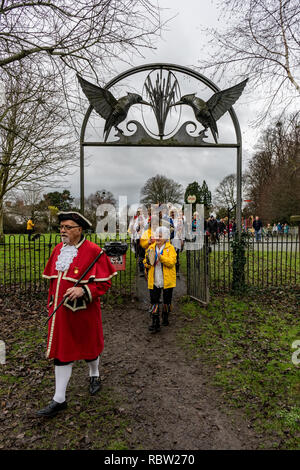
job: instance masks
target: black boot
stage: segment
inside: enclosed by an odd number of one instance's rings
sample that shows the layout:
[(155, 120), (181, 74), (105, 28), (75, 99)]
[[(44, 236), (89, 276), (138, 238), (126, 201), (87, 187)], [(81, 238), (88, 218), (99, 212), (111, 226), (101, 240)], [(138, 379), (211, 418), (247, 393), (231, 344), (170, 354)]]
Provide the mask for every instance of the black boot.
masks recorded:
[(96, 393), (100, 391), (101, 387), (101, 381), (100, 377), (93, 376), (89, 378), (91, 379), (90, 380), (89, 391), (91, 395), (95, 395)]
[(149, 327), (149, 331), (152, 333), (159, 332), (160, 330), (160, 325), (159, 308), (159, 304), (154, 304), (156, 305), (153, 305), (152, 311), (150, 315), (151, 315), (152, 321), (151, 325)]
[(162, 323), (164, 326), (168, 326), (169, 324), (168, 317), (169, 309), (167, 304), (165, 304), (163, 305), (162, 318)]
[(155, 330), (155, 319), (154, 314), (158, 309), (158, 304), (152, 304), (150, 311), (150, 318), (152, 321), (151, 326), (150, 324), (148, 328), (150, 332), (151, 330), (151, 332)]

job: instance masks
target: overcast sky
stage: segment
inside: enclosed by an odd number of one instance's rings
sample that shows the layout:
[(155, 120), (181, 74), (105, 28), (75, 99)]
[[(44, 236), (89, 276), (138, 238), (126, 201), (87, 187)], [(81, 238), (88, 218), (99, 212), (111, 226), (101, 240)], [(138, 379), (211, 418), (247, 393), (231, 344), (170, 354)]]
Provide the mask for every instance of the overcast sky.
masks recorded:
[[(184, 188), (193, 181), (197, 181), (201, 184), (205, 179), (210, 190), (214, 191), (219, 182), (227, 175), (236, 171), (236, 149), (178, 148), (129, 148), (119, 147), (107, 148), (100, 147), (86, 150), (85, 167), (85, 196), (103, 189), (111, 191), (117, 200), (119, 195), (126, 196), (129, 204), (138, 203), (140, 199), (140, 190), (148, 178), (159, 174), (167, 176), (182, 184)], [(214, 26), (220, 23), (220, 12), (210, 0), (159, 0), (160, 6), (167, 9), (163, 11), (163, 17), (175, 16), (169, 23), (161, 38), (157, 40), (156, 50), (144, 50), (144, 58), (136, 58), (132, 65), (135, 66), (150, 63), (163, 62), (176, 64), (189, 67), (201, 67), (201, 58), (205, 53), (204, 49), (207, 39), (200, 29), (203, 25)], [(255, 112), (254, 105), (249, 105), (251, 97), (244, 94), (234, 106), (241, 127), (243, 139), (243, 165), (244, 169), (253, 149), (255, 131), (250, 128), (249, 123)], [(218, 121), (219, 133), (220, 137), (219, 142), (235, 142), (230, 118), (225, 116)], [(79, 167), (65, 183), (62, 189), (69, 189), (74, 197), (79, 197)], [(187, 85), (186, 92), (197, 92), (198, 96), (206, 99), (214, 93), (208, 89), (204, 90), (195, 82), (190, 81)], [(236, 84), (234, 77), (224, 76), (221, 83), (215, 83), (219, 88), (224, 89)], [(127, 82), (128, 86), (132, 86), (141, 95), (144, 75), (141, 79), (135, 78), (136, 82)], [(139, 107), (129, 115), (127, 119), (138, 117)], [(121, 62), (118, 74), (130, 68)], [(99, 141), (102, 139), (102, 130), (98, 130)], [(199, 71), (211, 79), (208, 73), (200, 70)], [(125, 128), (124, 121), (119, 127)], [(213, 141), (209, 132), (209, 141)], [(78, 162), (79, 160), (79, 145), (78, 147)], [(177, 78), (182, 79), (181, 73)]]

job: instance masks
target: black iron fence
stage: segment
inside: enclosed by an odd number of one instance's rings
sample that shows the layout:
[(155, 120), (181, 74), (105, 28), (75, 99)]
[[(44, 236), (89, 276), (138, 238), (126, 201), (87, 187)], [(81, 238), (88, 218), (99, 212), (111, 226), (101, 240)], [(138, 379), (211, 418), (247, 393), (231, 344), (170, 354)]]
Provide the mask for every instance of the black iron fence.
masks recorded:
[[(55, 245), (60, 242), (60, 234), (45, 234), (30, 242), (27, 235), (5, 235), (5, 242), (0, 245), (0, 288), (2, 293), (10, 292), (14, 289), (30, 291), (46, 292), (48, 288), (48, 281), (42, 278), (42, 273), (48, 259)], [(246, 249), (245, 281), (247, 285), (260, 287), (293, 286), (300, 285), (300, 242), (298, 236), (289, 236), (275, 237), (264, 237), (258, 243), (254, 238), (250, 239)], [(231, 289), (233, 272), (232, 261), (232, 252), (229, 239), (224, 237), (211, 246), (211, 252), (209, 256), (209, 284), (211, 288), (227, 290)], [(111, 294), (115, 296), (132, 295), (136, 292), (136, 274), (137, 264), (131, 240), (127, 239), (128, 248), (126, 256), (126, 269), (113, 278)], [(87, 234), (86, 238), (96, 243), (101, 247), (109, 240), (101, 240), (94, 234)], [(183, 272), (186, 272), (186, 260), (185, 251), (181, 255), (181, 265)]]
[[(300, 285), (300, 241), (298, 236), (292, 235), (284, 235), (276, 237), (262, 237), (260, 241), (256, 241), (255, 237), (249, 237), (246, 249), (245, 281), (247, 285), (261, 287), (279, 287)], [(227, 290), (231, 288), (233, 271), (233, 256), (230, 247), (230, 241), (226, 236), (221, 238), (215, 244), (211, 244), (211, 249), (209, 266), (210, 270), (210, 287)]]
[[(61, 241), (59, 234), (46, 234), (29, 240), (27, 235), (5, 235), (4, 243), (0, 243), (0, 288), (2, 293), (9, 292), (15, 289), (27, 291), (33, 291), (46, 292), (48, 289), (48, 281), (42, 277), (43, 270), (55, 245)], [(128, 247), (126, 257), (125, 271), (118, 271), (118, 275), (112, 279), (112, 288), (109, 292), (108, 296), (113, 295), (121, 296), (126, 295), (132, 295), (135, 291), (136, 287), (135, 283), (136, 265), (136, 261), (133, 247), (129, 238), (127, 241)], [(86, 238), (94, 242), (103, 247), (106, 242), (115, 240), (100, 240), (96, 234), (86, 234)]]

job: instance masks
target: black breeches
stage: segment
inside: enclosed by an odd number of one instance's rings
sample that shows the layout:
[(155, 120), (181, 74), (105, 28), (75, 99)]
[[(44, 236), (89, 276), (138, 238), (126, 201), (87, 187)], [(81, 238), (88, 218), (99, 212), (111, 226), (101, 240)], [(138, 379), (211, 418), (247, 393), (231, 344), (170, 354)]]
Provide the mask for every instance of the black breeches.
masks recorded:
[(143, 261), (145, 257), (145, 250), (140, 244), (140, 240), (138, 240), (136, 241), (137, 245), (137, 249), (138, 263), (140, 272), (144, 272), (144, 266)]
[[(62, 366), (70, 364), (75, 361), (63, 362), (56, 358), (54, 358), (54, 365), (57, 366)], [(92, 359), (85, 359), (86, 363), (94, 361), (99, 357), (97, 356), (96, 358)]]

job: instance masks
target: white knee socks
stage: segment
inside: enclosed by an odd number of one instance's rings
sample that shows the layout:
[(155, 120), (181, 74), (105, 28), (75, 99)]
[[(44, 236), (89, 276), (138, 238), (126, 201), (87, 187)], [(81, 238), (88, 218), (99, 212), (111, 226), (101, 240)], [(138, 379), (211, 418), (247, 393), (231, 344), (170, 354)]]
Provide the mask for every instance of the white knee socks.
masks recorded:
[(98, 358), (96, 360), (89, 362), (88, 363), (89, 369), (89, 373), (90, 377), (99, 377), (99, 355)]
[[(59, 403), (63, 403), (66, 399), (66, 391), (68, 383), (72, 373), (72, 369), (73, 363), (62, 366), (55, 366), (55, 394), (53, 400)], [(99, 356), (97, 359), (88, 363), (89, 369), (89, 373), (90, 377), (99, 377)]]
[(62, 366), (55, 366), (55, 394), (53, 398), (53, 400), (57, 402), (58, 403), (62, 403), (65, 401), (66, 389), (70, 378), (72, 373), (72, 367), (73, 363), (72, 363)]

